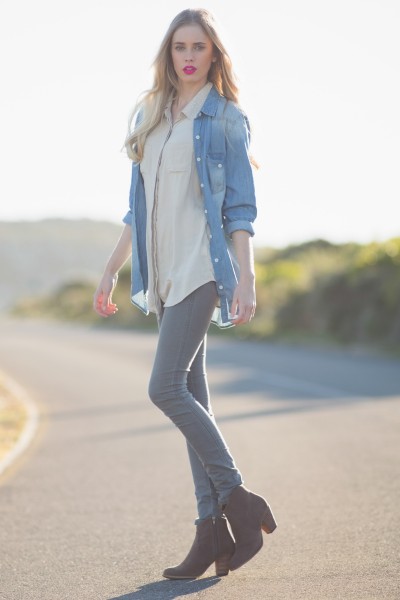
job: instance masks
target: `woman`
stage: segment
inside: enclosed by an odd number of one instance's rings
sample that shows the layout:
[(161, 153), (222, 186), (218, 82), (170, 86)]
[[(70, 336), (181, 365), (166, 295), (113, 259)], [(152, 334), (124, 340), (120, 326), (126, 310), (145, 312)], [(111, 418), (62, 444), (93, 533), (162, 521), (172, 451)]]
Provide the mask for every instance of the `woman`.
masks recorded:
[[(180, 565), (166, 569), (162, 575), (171, 579), (199, 578), (214, 561), (218, 577), (240, 567), (257, 553), (263, 544), (262, 529), (269, 534), (277, 525), (265, 499), (247, 490), (212, 414), (205, 369), (207, 329), (212, 321), (222, 328), (249, 322), (255, 311), (254, 265), (251, 241), (256, 210), (253, 177), (249, 152), (249, 124), (246, 116), (238, 106), (236, 86), (230, 59), (222, 43), (212, 15), (204, 9), (183, 11), (172, 21), (154, 62), (154, 86), (135, 107), (136, 122), (126, 141), (127, 152), (133, 162), (128, 214), (124, 218), (125, 228), (110, 258), (94, 297), (94, 308), (104, 318), (118, 311), (111, 298), (120, 268), (132, 254), (132, 302), (146, 314), (150, 311), (158, 315), (159, 339), (149, 386), (149, 397), (185, 435), (193, 475), (198, 512), (195, 539), (187, 557)], [(228, 519), (234, 539), (227, 527)]]

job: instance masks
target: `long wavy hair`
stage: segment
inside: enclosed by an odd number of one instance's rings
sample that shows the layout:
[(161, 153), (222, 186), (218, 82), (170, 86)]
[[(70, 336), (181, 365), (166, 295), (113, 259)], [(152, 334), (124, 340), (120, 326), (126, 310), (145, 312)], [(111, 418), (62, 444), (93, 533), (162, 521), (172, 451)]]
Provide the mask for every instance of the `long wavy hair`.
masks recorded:
[[(152, 66), (154, 73), (153, 87), (142, 94), (130, 114), (128, 122), (128, 133), (124, 144), (129, 158), (138, 162), (142, 159), (144, 146), (147, 135), (160, 123), (166, 105), (171, 94), (175, 95), (179, 88), (179, 80), (173, 65), (171, 53), (171, 45), (173, 36), (176, 30), (182, 26), (194, 24), (200, 25), (213, 44), (214, 55), (217, 60), (211, 64), (207, 79), (212, 82), (220, 94), (238, 104), (238, 87), (231, 60), (221, 40), (214, 17), (207, 9), (184, 9), (172, 21), (165, 35)], [(136, 123), (132, 132), (132, 122), (135, 116), (143, 108), (140, 123)]]

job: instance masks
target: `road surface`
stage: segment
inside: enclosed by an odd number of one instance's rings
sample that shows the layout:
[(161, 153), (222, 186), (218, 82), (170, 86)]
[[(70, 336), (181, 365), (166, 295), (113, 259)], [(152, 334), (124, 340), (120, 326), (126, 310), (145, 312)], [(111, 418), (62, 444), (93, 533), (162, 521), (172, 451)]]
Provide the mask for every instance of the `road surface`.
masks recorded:
[(37, 436), (26, 454), (0, 479), (0, 598), (6, 600), (225, 600), (273, 600), (400, 599), (400, 361), (336, 351), (321, 351), (208, 337), (209, 381), (215, 414), (248, 487), (268, 497), (280, 525), (273, 535), (264, 536), (264, 548), (249, 564), (219, 580), (211, 569), (197, 581), (173, 582), (161, 578), (164, 567), (181, 562), (194, 538), (195, 503), (183, 436), (147, 398), (147, 385), (156, 343), (155, 334), (99, 331), (68, 325), (4, 321), (0, 323), (0, 367), (23, 386), (40, 407), (41, 422)]

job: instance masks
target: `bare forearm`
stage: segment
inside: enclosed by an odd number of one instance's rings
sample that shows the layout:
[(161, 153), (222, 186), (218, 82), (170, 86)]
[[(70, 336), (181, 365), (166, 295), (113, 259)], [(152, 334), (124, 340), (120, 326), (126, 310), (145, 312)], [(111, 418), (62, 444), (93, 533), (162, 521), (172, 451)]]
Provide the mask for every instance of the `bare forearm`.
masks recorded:
[(240, 270), (240, 279), (243, 280), (252, 281), (255, 279), (254, 260), (254, 255), (251, 235), (247, 231), (241, 230), (237, 230), (232, 233), (232, 238), (236, 255)]
[(112, 276), (116, 275), (124, 264), (131, 254), (131, 225), (125, 225), (121, 235), (106, 265), (105, 269), (105, 273)]
[(112, 302), (112, 297), (118, 278), (118, 272), (131, 254), (131, 225), (126, 225), (106, 265), (103, 275), (94, 295), (93, 302), (93, 307), (96, 312), (103, 317), (107, 317), (114, 314), (118, 311), (117, 305)]
[(230, 311), (234, 324), (239, 325), (249, 322), (253, 318), (256, 306), (255, 280), (254, 259), (252, 241), (250, 233), (244, 230), (237, 230), (232, 233), (232, 237), (234, 248), (240, 271), (240, 277), (234, 293)]

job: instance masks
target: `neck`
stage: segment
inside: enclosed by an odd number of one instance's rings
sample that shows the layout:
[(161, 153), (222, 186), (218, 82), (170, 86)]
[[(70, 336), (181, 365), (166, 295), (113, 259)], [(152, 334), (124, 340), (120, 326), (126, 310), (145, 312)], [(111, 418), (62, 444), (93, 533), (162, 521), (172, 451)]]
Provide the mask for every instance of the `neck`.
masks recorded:
[(204, 86), (207, 82), (206, 77), (205, 79), (195, 83), (180, 83), (179, 88), (177, 94), (175, 98), (175, 105), (180, 109), (190, 102), (190, 101)]

